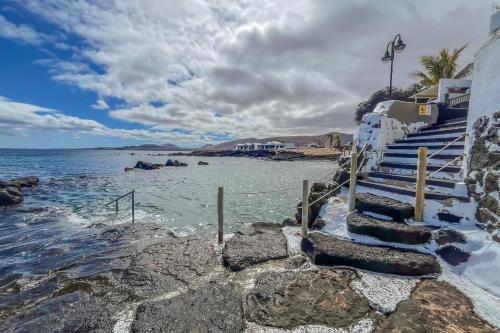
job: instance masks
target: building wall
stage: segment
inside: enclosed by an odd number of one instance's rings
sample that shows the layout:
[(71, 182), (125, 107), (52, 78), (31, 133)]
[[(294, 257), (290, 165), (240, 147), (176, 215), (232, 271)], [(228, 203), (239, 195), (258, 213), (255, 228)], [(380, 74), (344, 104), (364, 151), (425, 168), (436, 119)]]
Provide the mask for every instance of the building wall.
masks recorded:
[[(446, 97), (448, 94), (448, 98), (456, 97), (470, 92), (471, 80), (447, 79), (440, 79), (439, 83), (438, 96), (438, 101), (444, 103), (448, 102), (447, 101)], [(460, 90), (454, 93), (453, 89), (457, 89)]]
[(476, 218), (480, 225), (497, 234), (500, 226), (499, 192), (500, 146), (499, 136), (500, 128), (500, 31), (496, 32), (475, 55), (473, 79), (467, 124), (468, 142), (469, 146), (468, 153), (468, 177), (466, 181), (471, 195), (477, 204)]

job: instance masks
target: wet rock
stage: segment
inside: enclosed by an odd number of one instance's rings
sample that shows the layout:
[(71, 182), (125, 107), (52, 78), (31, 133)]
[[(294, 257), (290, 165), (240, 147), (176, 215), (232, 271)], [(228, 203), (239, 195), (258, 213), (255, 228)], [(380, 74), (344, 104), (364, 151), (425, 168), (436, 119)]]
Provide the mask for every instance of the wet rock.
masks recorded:
[(239, 232), (226, 242), (222, 255), (224, 265), (228, 266), (233, 271), (238, 271), (250, 266), (267, 261), (285, 258), (288, 256), (287, 240), (281, 231), (281, 226), (277, 224), (267, 223), (255, 223), (247, 231)]
[(138, 161), (135, 166), (134, 168), (138, 169), (147, 170), (152, 170), (161, 168), (164, 165), (160, 164), (155, 164), (142, 161)]
[(306, 238), (302, 239), (301, 248), (311, 259), (314, 264), (318, 265), (337, 266), (341, 265), (364, 269), (377, 272), (413, 276), (417, 276), (438, 273), (442, 271), (436, 259), (431, 255), (409, 250), (398, 249), (386, 246), (375, 246), (360, 244), (330, 236), (318, 233), (310, 233)]
[(440, 221), (443, 221), (451, 223), (460, 223), (462, 219), (462, 217), (448, 212), (441, 212), (437, 213), (437, 216)]
[(205, 165), (203, 166), (208, 165), (210, 164), (208, 162), (200, 161), (199, 160), (198, 165)]
[(125, 172), (134, 171), (135, 169), (136, 168), (125, 167), (124, 170)]
[(176, 167), (187, 166), (187, 164), (182, 162), (177, 161), (179, 160), (174, 160), (168, 159), (165, 165), (165, 166), (170, 167)]
[(226, 285), (222, 285), (212, 282), (201, 286), (197, 290), (187, 292), (178, 296), (168, 299), (156, 301), (149, 301), (142, 304), (137, 309), (135, 318), (131, 327), (131, 332), (232, 332), (237, 333), (245, 331), (245, 324), (243, 318), (243, 314), (241, 296), (234, 291), (234, 286), (230, 284)]
[(121, 223), (123, 224), (107, 226), (97, 235), (97, 239), (106, 241), (110, 243), (122, 243), (129, 244), (134, 241), (140, 240), (145, 241), (148, 239), (157, 239), (161, 236), (175, 238), (171, 232), (166, 229), (164, 225), (153, 223)]
[(0, 207), (3, 206), (9, 206), (18, 204), (22, 202), (23, 200), (23, 196), (19, 188), (17, 187), (6, 187), (0, 189)]
[[(349, 172), (342, 170), (338, 170), (334, 176), (332, 180), (338, 184), (342, 184), (348, 180), (350, 179), (350, 177)], [(340, 160), (339, 163), (340, 164), (341, 164)]]
[(297, 220), (289, 218), (287, 218), (283, 220), (282, 225), (283, 226), (297, 226), (301, 225), (297, 222)]
[(474, 312), (474, 308), (472, 302), (464, 295), (459, 290), (445, 282), (430, 280), (425, 280), (417, 285), (409, 300), (403, 301), (397, 307), (395, 311), (374, 331), (378, 333), (395, 332), (419, 333), (424, 332), (457, 332), (469, 333), (490, 332), (499, 332), (489, 324), (483, 320)]
[(112, 332), (114, 324), (109, 307), (99, 300), (86, 293), (80, 291), (76, 291), (71, 293), (60, 295), (46, 301), (8, 320), (0, 322), (0, 331), (5, 332), (38, 332), (42, 333), (63, 332), (93, 332), (97, 333)]
[(27, 176), (29, 177), (24, 177), (16, 178), (10, 181), (11, 182), (16, 183), (19, 185), (17, 186), (23, 188), (26, 187), (33, 187), (38, 185), (39, 183), (39, 178), (38, 178), (34, 176)]
[(317, 217), (311, 225), (311, 229), (314, 230), (321, 230), (326, 224), (326, 222), (322, 219)]
[(362, 214), (354, 212), (347, 217), (347, 227), (350, 232), (372, 236), (384, 241), (409, 244), (422, 244), (430, 241), (432, 229), (424, 226), (410, 226), (405, 223), (381, 220)]
[(262, 325), (283, 328), (291, 328), (301, 325), (326, 325), (341, 328), (346, 328), (358, 322), (369, 315), (372, 311), (366, 298), (362, 297), (351, 289), (350, 283), (356, 276), (354, 272), (349, 270), (329, 270), (324, 269), (316, 271), (301, 271), (267, 272), (260, 275), (257, 280), (254, 287), (247, 296), (246, 303), (246, 318), (250, 321)]
[(453, 245), (445, 245), (436, 250), (436, 253), (444, 260), (450, 264), (454, 266), (458, 265), (461, 263), (468, 261), (470, 254), (464, 251)]
[[(317, 182), (312, 185), (310, 195), (309, 193), (308, 201), (310, 205), (308, 212), (308, 227), (311, 228), (314, 221), (315, 221), (319, 214), (323, 205), (327, 203), (329, 198), (336, 195), (340, 193), (340, 189), (337, 183), (326, 185), (326, 184)], [(302, 218), (302, 203), (297, 204), (297, 212), (295, 216), (297, 221), (301, 224)]]
[(406, 219), (412, 218), (414, 215), (414, 208), (412, 205), (395, 200), (390, 198), (384, 197), (379, 196), (368, 193), (357, 193), (356, 196), (356, 207), (359, 211), (364, 212), (371, 212), (391, 217), (397, 221), (402, 221)]
[(461, 233), (457, 231), (450, 229), (441, 229), (437, 231), (436, 231), (433, 236), (435, 240), (438, 245), (442, 245), (450, 243), (466, 243), (466, 237)]
[(214, 240), (213, 236), (199, 236), (179, 237), (171, 236), (161, 243), (149, 246), (131, 258), (131, 262), (129, 267), (123, 274), (122, 281), (129, 290), (137, 297), (142, 297), (151, 295), (166, 291), (172, 291), (189, 284), (212, 271), (217, 264), (217, 258), (214, 247)]

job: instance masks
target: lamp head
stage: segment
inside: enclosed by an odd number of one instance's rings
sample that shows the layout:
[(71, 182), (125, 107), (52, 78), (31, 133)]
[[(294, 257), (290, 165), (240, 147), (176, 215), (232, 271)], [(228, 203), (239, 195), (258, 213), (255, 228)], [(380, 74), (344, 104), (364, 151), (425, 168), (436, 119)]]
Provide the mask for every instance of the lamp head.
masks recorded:
[(406, 46), (402, 40), (400, 36), (398, 36), (398, 38), (394, 47), (394, 50), (399, 53), (400, 52), (404, 50)]
[(390, 52), (387, 49), (385, 53), (385, 55), (380, 59), (385, 63), (387, 63), (391, 61), (392, 59)]

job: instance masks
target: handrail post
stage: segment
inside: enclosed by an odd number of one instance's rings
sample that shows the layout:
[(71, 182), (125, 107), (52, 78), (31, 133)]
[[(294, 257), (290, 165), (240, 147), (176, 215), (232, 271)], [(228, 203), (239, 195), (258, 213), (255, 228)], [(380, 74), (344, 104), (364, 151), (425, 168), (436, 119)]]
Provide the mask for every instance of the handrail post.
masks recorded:
[(468, 170), (468, 158), (467, 154), (468, 150), (468, 144), (469, 134), (465, 132), (464, 143), (463, 164), (462, 166), (463, 176), (464, 180), (467, 176)]
[(222, 187), (218, 187), (217, 210), (218, 208), (218, 243), (222, 243), (224, 239), (223, 226), (224, 219), (223, 214), (223, 209), (224, 205), (223, 202), (224, 192), (224, 188)]
[(134, 199), (135, 190), (130, 193), (132, 194), (131, 197), (132, 213), (132, 223), (136, 222), (135, 221), (135, 197)]
[(302, 207), (302, 230), (301, 234), (303, 238), (307, 236), (308, 228), (308, 221), (309, 201), (308, 203), (309, 195), (309, 181), (307, 180), (303, 180), (303, 186)]
[(355, 201), (357, 174), (357, 154), (355, 150), (351, 155), (351, 162), (350, 175), (349, 196), (349, 212), (351, 212), (355, 210)]
[(417, 178), (416, 185), (416, 191), (415, 206), (414, 217), (415, 221), (419, 222), (423, 221), (424, 210), (425, 194), (425, 181), (426, 177), (427, 157), (427, 147), (419, 147), (418, 152)]

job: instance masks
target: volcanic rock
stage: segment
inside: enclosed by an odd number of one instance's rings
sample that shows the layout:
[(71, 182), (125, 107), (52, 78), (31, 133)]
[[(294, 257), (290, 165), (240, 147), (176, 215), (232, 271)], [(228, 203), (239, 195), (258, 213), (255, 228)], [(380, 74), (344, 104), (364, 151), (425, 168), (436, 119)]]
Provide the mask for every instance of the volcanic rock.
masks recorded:
[(457, 289), (445, 282), (430, 280), (424, 280), (417, 285), (410, 298), (402, 302), (397, 307), (395, 311), (374, 331), (378, 333), (395, 332), (419, 333), (424, 332), (445, 332), (480, 333), (499, 332), (489, 324), (480, 318), (474, 311), (474, 307), (471, 301)]
[(199, 160), (198, 165), (209, 165), (209, 163), (208, 162), (200, 161)]
[(368, 193), (357, 193), (356, 196), (356, 201), (355, 205), (358, 210), (362, 212), (371, 212), (391, 217), (397, 221), (402, 221), (405, 219), (413, 218), (414, 214), (414, 207), (410, 204), (401, 202), (390, 198), (384, 197), (379, 196)]
[(245, 331), (245, 324), (243, 320), (243, 313), (241, 297), (234, 290), (234, 286), (230, 284), (226, 285), (221, 285), (214, 282), (210, 282), (201, 286), (196, 291), (190, 291), (172, 298), (156, 301), (149, 301), (141, 304), (137, 309), (135, 317), (131, 327), (131, 332), (221, 332), (219, 333), (230, 332), (238, 333)]
[(349, 270), (329, 270), (323, 269), (316, 271), (301, 271), (267, 272), (260, 275), (257, 280), (254, 287), (249, 293), (246, 300), (246, 316), (249, 321), (262, 325), (283, 328), (291, 328), (301, 325), (326, 325), (341, 328), (348, 327), (369, 315), (372, 311), (366, 298), (362, 297), (351, 289), (350, 283), (356, 276), (354, 272)]
[(444, 260), (450, 264), (454, 266), (458, 265), (461, 263), (465, 262), (469, 259), (470, 255), (470, 254), (464, 251), (453, 245), (445, 245), (436, 250), (436, 253)]
[(424, 226), (412, 226), (405, 223), (383, 220), (375, 218), (355, 212), (352, 212), (347, 218), (347, 227), (350, 232), (372, 236), (384, 241), (409, 244), (422, 244), (430, 241), (432, 229)]
[(306, 238), (302, 239), (301, 248), (311, 259), (314, 264), (318, 265), (337, 266), (341, 265), (364, 269), (377, 272), (411, 276), (417, 276), (438, 273), (442, 271), (436, 259), (431, 255), (409, 250), (398, 249), (386, 246), (376, 246), (361, 244), (318, 233), (310, 233)]
[(437, 231), (436, 231), (434, 235), (435, 240), (438, 245), (442, 245), (450, 243), (466, 243), (466, 237), (461, 233), (457, 231), (450, 229), (441, 229)]
[(236, 233), (230, 240), (226, 242), (222, 255), (224, 264), (229, 267), (232, 271), (238, 271), (250, 266), (270, 260), (282, 259), (288, 256), (288, 250), (286, 238), (281, 231), (281, 225), (270, 223), (255, 223), (246, 231)]
[(23, 196), (19, 188), (17, 187), (6, 187), (0, 189), (0, 207), (3, 206), (9, 206), (21, 203), (23, 200)]
[(142, 161), (138, 161), (135, 166), (135, 168), (146, 170), (152, 170), (161, 168), (164, 165), (160, 164), (155, 164), (147, 162)]

